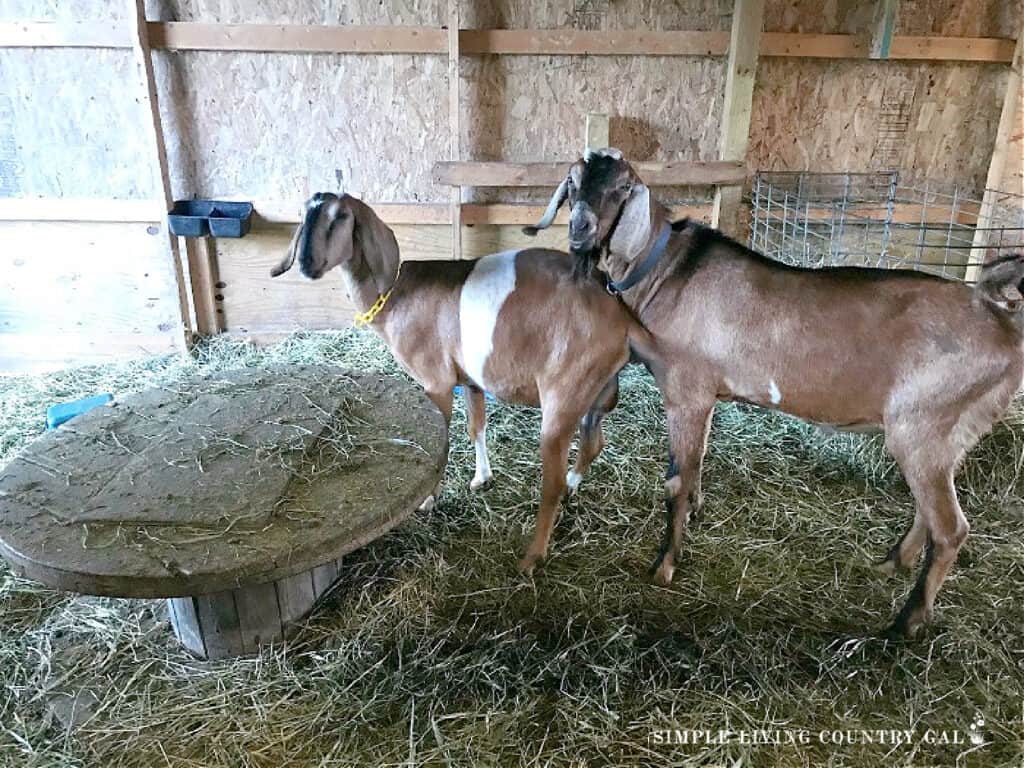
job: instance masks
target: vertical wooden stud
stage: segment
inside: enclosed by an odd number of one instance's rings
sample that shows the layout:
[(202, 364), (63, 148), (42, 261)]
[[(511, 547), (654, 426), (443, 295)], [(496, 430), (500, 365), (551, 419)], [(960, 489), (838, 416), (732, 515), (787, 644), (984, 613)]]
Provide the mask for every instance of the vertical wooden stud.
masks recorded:
[[(728, 57), (718, 158), (725, 161), (745, 161), (749, 140), (753, 93), (763, 21), (764, 0), (735, 0)], [(716, 190), (712, 215), (712, 225), (735, 237), (740, 237), (738, 217), (742, 194), (742, 186), (720, 186)]]
[(209, 237), (186, 239), (186, 248), (195, 314), (195, 332), (204, 335), (214, 335), (223, 331), (223, 317), (218, 311), (221, 302), (217, 301), (219, 276), (216, 259), (215, 240)]
[(585, 149), (598, 149), (605, 148), (610, 146), (609, 132), (609, 118), (607, 114), (599, 113), (588, 113), (586, 117), (584, 143)]
[(986, 179), (985, 189), (978, 215), (965, 277), (967, 282), (976, 282), (980, 275), (981, 267), (986, 260), (986, 251), (990, 233), (986, 230), (991, 227), (996, 195), (994, 190), (999, 186), (1003, 178), (1006, 163), (1015, 134), (1020, 134), (1024, 128), (1018, 121), (1018, 117), (1024, 83), (1022, 72), (1024, 53), (1024, 20), (1022, 20), (1005, 92), (992, 155)]
[[(173, 203), (164, 137), (161, 122), (145, 13), (145, 0), (128, 0), (129, 10), (129, 19), (133, 20), (131, 39), (134, 59), (141, 84), (141, 101), (150, 114), (145, 126), (156, 158), (154, 174), (161, 193), (165, 212), (169, 210)], [(161, 223), (167, 240), (177, 286), (181, 317), (181, 333), (176, 340), (180, 350), (187, 353), (192, 333), (189, 299), (177, 238), (170, 233), (165, 216)]]
[[(448, 57), (449, 97), (449, 125), (451, 137), (451, 160), (460, 161), (460, 138), (461, 134), (460, 109), (460, 57), (459, 34), (460, 23), (459, 0), (448, 0)], [(462, 258), (462, 243), (461, 239), (462, 221), (462, 186), (454, 185), (450, 192), (450, 213), (452, 232), (452, 258), (458, 260)]]
[(888, 60), (898, 12), (898, 0), (876, 0), (870, 33), (870, 37), (868, 49), (870, 58), (874, 60)]

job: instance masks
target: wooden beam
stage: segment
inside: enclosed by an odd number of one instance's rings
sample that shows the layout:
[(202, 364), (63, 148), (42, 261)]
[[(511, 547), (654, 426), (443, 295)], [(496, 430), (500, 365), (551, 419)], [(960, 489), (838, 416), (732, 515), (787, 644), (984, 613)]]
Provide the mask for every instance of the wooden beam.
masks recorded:
[(1017, 122), (1018, 109), (1022, 96), (1021, 91), (1024, 84), (1021, 73), (1024, 66), (1024, 20), (1022, 20), (1016, 48), (1008, 79), (991, 159), (986, 180), (986, 184), (965, 276), (965, 281), (974, 282), (980, 277), (981, 266), (988, 260), (986, 251), (991, 233), (985, 230), (991, 225), (998, 194), (996, 190), (1002, 181), (1007, 157), (1014, 134), (1024, 130)]
[[(314, 25), (230, 24), (148, 21), (147, 27), (151, 49), (307, 53), (426, 54), (446, 55), (448, 48), (448, 30), (422, 26), (340, 26)], [(726, 32), (660, 31), (596, 31), (562, 29), (554, 30), (460, 30), (459, 39), (460, 54), (725, 56), (730, 38)], [(0, 47), (42, 47), (131, 48), (131, 37), (122, 26), (104, 22), (0, 22)], [(893, 36), (889, 59), (903, 59), (1010, 63), (1013, 57), (1014, 39), (922, 36)], [(869, 59), (870, 45), (863, 35), (764, 32), (760, 42), (760, 55), (771, 57)]]
[(77, 22), (73, 23), (55, 22), (16, 21), (12, 22), (0, 22), (0, 47), (74, 47), (97, 48), (131, 48), (131, 36), (127, 33), (123, 24), (112, 22)]
[(116, 200), (61, 198), (0, 198), (0, 221), (70, 221), (159, 223), (166, 213), (162, 201), (148, 200)]
[[(448, 28), (447, 33), (448, 55), (450, 157), (454, 163), (461, 159), (460, 82), (461, 75), (460, 64), (460, 23), (459, 0), (448, 0)], [(462, 187), (455, 183), (450, 190), (450, 215), (452, 231), (452, 258), (458, 260), (462, 258)]]
[[(537, 187), (554, 186), (562, 182), (571, 160), (559, 163), (462, 162), (436, 162), (433, 169), (433, 179), (437, 184), (489, 187)], [(713, 161), (709, 162), (637, 162), (632, 165), (648, 185), (659, 186), (735, 184), (742, 183), (746, 177), (746, 170), (743, 162), (729, 161)]]
[(421, 53), (444, 54), (448, 38), (444, 30), (430, 27), (286, 25), (262, 24), (222, 24), (187, 22), (150, 22), (149, 27), (153, 47), (177, 50), (211, 50), (337, 53), (374, 53), (378, 54)]
[(883, 60), (889, 58), (898, 11), (898, 0), (875, 0), (875, 6), (869, 34), (869, 58), (876, 60)]
[[(723, 161), (745, 163), (749, 139), (753, 92), (763, 23), (764, 0), (735, 0), (732, 23), (719, 144), (719, 158)], [(742, 193), (742, 185), (718, 186), (715, 195), (712, 225), (741, 240), (738, 217)]]
[[(141, 83), (140, 98), (144, 110), (148, 112), (145, 129), (155, 154), (154, 179), (158, 185), (165, 212), (170, 210), (173, 203), (164, 137), (162, 127), (145, 15), (145, 0), (128, 0), (129, 18), (133, 20), (132, 52)], [(164, 214), (159, 225), (164, 229), (177, 286), (181, 316), (181, 330), (176, 339), (182, 352), (186, 352), (191, 342), (191, 316), (189, 298), (177, 238), (171, 234)]]
[(584, 145), (585, 149), (598, 149), (605, 148), (610, 146), (609, 134), (609, 118), (607, 114), (597, 113), (588, 113), (586, 117), (584, 140)]
[(571, 29), (517, 30), (483, 29), (479, 30), (462, 30), (462, 50), (467, 54), (566, 55), (680, 55), (715, 56), (725, 54), (729, 36), (723, 32), (609, 30), (605, 31), (592, 31)]

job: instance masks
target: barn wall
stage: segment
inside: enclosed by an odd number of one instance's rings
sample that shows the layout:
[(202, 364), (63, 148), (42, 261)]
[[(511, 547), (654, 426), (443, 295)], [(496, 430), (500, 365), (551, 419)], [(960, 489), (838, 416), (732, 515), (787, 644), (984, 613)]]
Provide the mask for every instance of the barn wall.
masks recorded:
[[(447, 59), (440, 55), (355, 55), (210, 52), (154, 54), (174, 195), (283, 201), (296, 208), (314, 190), (342, 188), (380, 202), (446, 202), (449, 192), (429, 179), (434, 161), (448, 158)], [(907, 178), (939, 178), (979, 187), (986, 177), (1008, 68), (989, 64), (764, 59), (760, 63), (755, 87), (748, 169), (867, 170), (895, 167)], [(611, 114), (611, 141), (637, 160), (709, 160), (717, 155), (725, 59), (700, 57), (508, 56), (465, 56), (462, 61), (462, 158), (482, 160), (570, 160), (580, 149), (584, 113), (595, 111)], [(152, 160), (129, 51), (0, 49), (0, 197), (152, 198)], [(287, 227), (263, 225), (242, 241), (219, 244), (226, 328), (250, 332), (329, 326), (349, 312), (335, 287), (293, 286), (291, 277), (269, 286), (264, 274), (286, 243)], [(729, 30), (732, 0), (637, 1), (462, 0), (463, 27), (694, 30)], [(148, 0), (149, 19), (234, 23), (444, 25), (445, 0), (399, 0), (385, 3), (300, 0)], [(1019, 27), (1019, 4), (988, 0), (903, 0), (896, 33), (1013, 37)], [(870, 4), (853, 0), (767, 0), (765, 27), (768, 31), (862, 33), (869, 22)], [(127, 6), (123, 0), (0, 0), (0, 20), (124, 20)], [(108, 239), (102, 249), (90, 245), (95, 224), (60, 224), (58, 234), (40, 247), (78, 248), (117, 272), (119, 243)], [(446, 227), (405, 227), (399, 236), (406, 258), (446, 257), (450, 250)], [(523, 242), (515, 227), (475, 227), (464, 230), (469, 255)], [(467, 202), (543, 202), (549, 190), (467, 190)], [(177, 310), (172, 273), (166, 268), (167, 286), (156, 294), (152, 330)], [(662, 190), (669, 201), (707, 202), (710, 188)], [(1019, 140), (1008, 164), (1007, 183), (1020, 183)], [(121, 326), (114, 310), (95, 327)]]

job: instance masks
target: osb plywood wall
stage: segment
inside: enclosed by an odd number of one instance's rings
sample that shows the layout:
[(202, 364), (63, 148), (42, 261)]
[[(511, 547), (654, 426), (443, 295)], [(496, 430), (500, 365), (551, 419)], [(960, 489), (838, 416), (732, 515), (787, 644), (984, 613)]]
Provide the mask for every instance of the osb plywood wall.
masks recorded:
[[(447, 68), (444, 56), (376, 56), (192, 52), (155, 55), (176, 196), (234, 196), (299, 201), (312, 190), (344, 188), (379, 201), (445, 201), (447, 191), (429, 181), (432, 163), (448, 157)], [(844, 170), (898, 168), (909, 176), (938, 178), (979, 186), (985, 178), (1006, 77), (1005, 65), (762, 59), (758, 72), (751, 131), (750, 168)], [(471, 56), (463, 58), (463, 158), (487, 160), (569, 160), (580, 150), (583, 114), (592, 110), (611, 113), (611, 141), (639, 160), (710, 160), (716, 155), (723, 86), (724, 58), (676, 57)], [(140, 171), (150, 160), (140, 127), (145, 119), (132, 93), (131, 56), (125, 51), (56, 51), (0, 50), (0, 163), (4, 169), (0, 196), (149, 197), (149, 175)], [(464, 27), (728, 30), (732, 0), (622, 1), (610, 0), (462, 0)], [(152, 19), (239, 23), (362, 24), (445, 24), (445, 0), (400, 0), (396, 2), (318, 2), (311, 0), (149, 0)], [(897, 33), (1013, 37), (1020, 4), (992, 0), (903, 0)], [(774, 31), (863, 33), (870, 21), (871, 4), (855, 0), (768, 0), (765, 28)], [(127, 3), (120, 0), (2, 0), (0, 19), (124, 19)], [(466, 199), (540, 199), (542, 192), (499, 191)]]
[[(284, 201), (297, 206), (311, 191), (346, 189), (373, 201), (446, 203), (449, 191), (430, 181), (433, 162), (449, 158), (447, 57), (443, 55), (354, 55), (258, 53), (160, 52), (154, 54), (174, 195)], [(758, 65), (747, 166), (752, 170), (899, 170), (907, 178), (935, 178), (979, 188), (986, 177), (1007, 76), (1006, 66), (958, 63), (878, 62), (765, 58)], [(632, 158), (648, 160), (708, 160), (716, 158), (724, 84), (725, 57), (537, 56), (469, 56), (462, 58), (462, 158), (484, 160), (571, 160), (580, 150), (586, 112), (611, 114), (611, 142)], [(0, 49), (0, 197), (152, 198), (152, 157), (130, 51)], [(52, 262), (69, 311), (43, 317), (32, 301), (0, 306), (0, 368), (5, 349), (32, 349), (23, 334), (31, 320), (49, 340), (65, 338), (100, 355), (105, 336), (132, 352), (165, 344), (178, 306), (171, 271), (145, 224), (105, 225), (53, 225), (50, 235), (29, 240), (22, 225), (7, 225), (0, 238), (63, 255)], [(259, 332), (343, 325), (347, 306), (336, 284), (299, 285), (290, 277), (271, 282), (265, 275), (287, 241), (287, 227), (257, 229), (246, 239), (219, 247), (224, 317), (229, 330)], [(460, 0), (463, 28), (550, 28), (727, 31), (734, 0)], [(447, 22), (447, 0), (146, 0), (149, 19), (205, 22), (441, 26)], [(1002, 0), (902, 0), (896, 34), (1015, 37), (1021, 3)], [(861, 34), (868, 30), (873, 2), (866, 0), (766, 0), (767, 31)], [(128, 19), (127, 0), (0, 0), (0, 20), (110, 21)], [(451, 252), (445, 227), (398, 227), (404, 256), (443, 258)], [(475, 227), (464, 230), (464, 248), (471, 255), (522, 244), (517, 227)], [(549, 190), (468, 190), (466, 201), (544, 201)], [(1021, 182), (1021, 131), (1017, 128), (1003, 185), (1018, 190)], [(4, 289), (24, 296), (35, 273), (12, 261)], [(710, 189), (658, 190), (669, 201), (707, 199)], [(120, 285), (126, 301), (98, 301), (93, 286)], [(544, 243), (563, 243), (564, 232), (551, 228)], [(75, 256), (90, 259), (87, 276)]]

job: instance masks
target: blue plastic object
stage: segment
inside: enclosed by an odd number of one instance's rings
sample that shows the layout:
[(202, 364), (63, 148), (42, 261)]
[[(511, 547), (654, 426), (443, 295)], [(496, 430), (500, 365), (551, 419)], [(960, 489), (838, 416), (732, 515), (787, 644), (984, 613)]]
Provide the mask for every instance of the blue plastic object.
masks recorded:
[[(456, 385), (453, 390), (456, 395), (462, 395), (463, 391), (463, 387), (460, 385)], [(491, 394), (489, 392), (485, 392), (485, 400), (495, 402), (496, 398)]]
[(82, 399), (48, 407), (46, 419), (47, 429), (53, 429), (73, 418), (112, 401), (113, 397), (109, 392)]
[(188, 237), (200, 237), (208, 235), (219, 238), (241, 238), (250, 231), (253, 206), (251, 202), (238, 202), (203, 200), (180, 200), (175, 202), (167, 218), (172, 235)]

